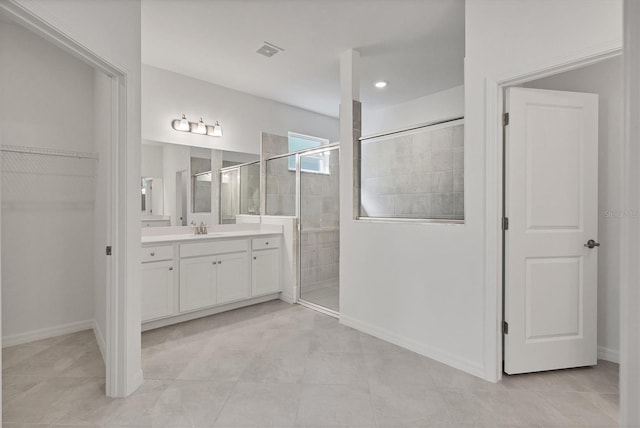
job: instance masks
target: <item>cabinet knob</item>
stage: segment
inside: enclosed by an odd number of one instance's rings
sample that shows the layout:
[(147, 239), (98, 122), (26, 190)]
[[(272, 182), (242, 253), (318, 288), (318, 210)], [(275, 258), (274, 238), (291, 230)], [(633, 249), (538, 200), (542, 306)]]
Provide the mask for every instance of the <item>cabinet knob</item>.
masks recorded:
[(172, 271), (174, 268), (173, 267), (169, 267), (169, 271)]
[(266, 241), (266, 245), (269, 245), (269, 243), (270, 242)]
[(255, 256), (252, 258), (255, 260), (258, 258)]
[(220, 264), (223, 262), (221, 261), (216, 262), (219, 264)]
[(154, 257), (152, 256), (155, 256), (155, 252), (151, 252), (150, 255), (150, 256)]

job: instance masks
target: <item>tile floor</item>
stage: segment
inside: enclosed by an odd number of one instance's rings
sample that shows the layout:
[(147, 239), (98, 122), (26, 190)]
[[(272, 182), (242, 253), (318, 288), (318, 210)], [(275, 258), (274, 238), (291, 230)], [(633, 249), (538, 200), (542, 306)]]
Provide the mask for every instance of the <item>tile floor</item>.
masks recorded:
[(111, 399), (104, 396), (104, 369), (92, 332), (88, 331), (4, 349), (3, 354), (3, 402), (4, 428), (69, 426), (82, 427), (386, 427), (615, 427), (618, 410), (617, 365), (601, 361), (597, 367), (509, 377), (499, 384), (492, 384), (338, 324), (336, 320), (300, 306), (275, 301), (143, 333), (143, 365), (146, 383), (128, 399)]
[(332, 310), (337, 312), (339, 309), (339, 287), (337, 281), (331, 281), (326, 284), (319, 287), (315, 287), (310, 289), (305, 289), (304, 284), (302, 285), (301, 292), (301, 298), (306, 301)]

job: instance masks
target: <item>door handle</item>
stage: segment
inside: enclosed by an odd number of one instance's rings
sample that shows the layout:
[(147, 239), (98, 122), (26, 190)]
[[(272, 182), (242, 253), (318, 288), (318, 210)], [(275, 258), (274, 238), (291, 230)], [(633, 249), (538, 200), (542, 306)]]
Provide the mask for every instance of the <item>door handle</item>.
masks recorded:
[(583, 245), (586, 247), (592, 249), (595, 247), (599, 247), (601, 244), (597, 242), (592, 239), (591, 239), (585, 244)]

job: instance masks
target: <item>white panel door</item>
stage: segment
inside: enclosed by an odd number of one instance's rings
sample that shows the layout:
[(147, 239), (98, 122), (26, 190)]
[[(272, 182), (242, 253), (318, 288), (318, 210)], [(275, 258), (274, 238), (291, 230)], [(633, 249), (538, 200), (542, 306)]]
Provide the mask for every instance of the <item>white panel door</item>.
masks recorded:
[(141, 289), (142, 310), (141, 315), (142, 322), (167, 316), (172, 315), (174, 310), (174, 302), (175, 272), (173, 260), (160, 262), (143, 263), (141, 269), (142, 284)]
[(280, 249), (267, 250), (253, 251), (252, 270), (252, 296), (257, 296), (281, 291), (280, 280)]
[(180, 302), (179, 306), (181, 312), (204, 308), (215, 305), (216, 303), (216, 278), (217, 264), (216, 257), (211, 256), (180, 259)]
[(516, 88), (507, 90), (506, 110), (510, 116), (505, 131), (505, 215), (508, 219), (508, 228), (505, 232), (505, 320), (508, 324), (508, 333), (504, 335), (505, 373), (512, 374), (593, 365), (597, 363), (597, 247), (589, 248), (584, 245), (590, 240), (597, 241), (598, 127), (598, 95), (590, 94)]
[(248, 276), (249, 271), (247, 262), (248, 256), (247, 252), (222, 255), (217, 257), (218, 262), (217, 269), (217, 303), (219, 304), (247, 298), (250, 296), (250, 292)]

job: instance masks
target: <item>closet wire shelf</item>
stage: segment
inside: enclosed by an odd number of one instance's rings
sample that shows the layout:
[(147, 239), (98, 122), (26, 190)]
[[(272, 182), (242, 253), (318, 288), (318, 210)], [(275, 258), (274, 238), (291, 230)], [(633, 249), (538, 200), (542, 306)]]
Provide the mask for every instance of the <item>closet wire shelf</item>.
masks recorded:
[(98, 154), (96, 153), (72, 151), (44, 148), (20, 146), (4, 145), (0, 145), (0, 151), (4, 152), (19, 153), (39, 155), (53, 156), (74, 158), (83, 159), (89, 159), (98, 160)]

